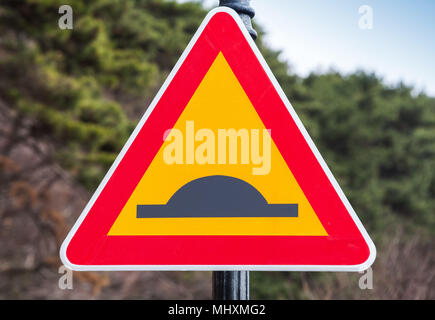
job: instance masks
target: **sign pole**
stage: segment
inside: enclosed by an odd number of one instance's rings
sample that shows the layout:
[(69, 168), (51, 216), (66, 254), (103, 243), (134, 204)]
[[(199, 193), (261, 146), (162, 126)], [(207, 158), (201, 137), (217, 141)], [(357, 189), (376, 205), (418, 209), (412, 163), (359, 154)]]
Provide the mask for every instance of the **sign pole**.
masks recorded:
[(213, 299), (218, 300), (249, 300), (249, 271), (213, 271)]
[[(218, 300), (249, 300), (249, 271), (213, 271), (212, 289), (213, 299)], [(250, 0), (220, 0), (219, 5), (229, 7), (235, 10), (239, 15), (252, 38), (256, 40), (257, 36), (257, 32), (253, 29), (251, 21), (255, 14), (254, 9), (249, 5)]]
[(251, 20), (255, 15), (255, 11), (250, 5), (250, 0), (219, 0), (219, 6), (229, 7), (237, 12), (244, 24), (252, 38), (256, 40), (257, 36), (257, 32), (253, 29), (252, 25)]

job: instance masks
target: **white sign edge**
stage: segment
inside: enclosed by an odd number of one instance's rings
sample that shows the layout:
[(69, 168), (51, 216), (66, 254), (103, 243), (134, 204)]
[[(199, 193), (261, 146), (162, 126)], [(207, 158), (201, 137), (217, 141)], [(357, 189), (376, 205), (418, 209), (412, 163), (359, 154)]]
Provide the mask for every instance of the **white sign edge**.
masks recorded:
[[(237, 13), (228, 7), (217, 7), (209, 12), (201, 24), (153, 100), (119, 154), (68, 234), (60, 248), (60, 257), (63, 264), (68, 268), (75, 271), (234, 271), (320, 271), (343, 272), (360, 272), (369, 268), (373, 263), (376, 257), (376, 247), (364, 227), (314, 143), (263, 57)], [(157, 104), (193, 47), (206, 26), (213, 16), (221, 12), (225, 12), (233, 17), (278, 93), (315, 156), (352, 218), (367, 244), (370, 252), (368, 259), (363, 263), (355, 265), (79, 265), (71, 263), (67, 258), (66, 251), (71, 240), (92, 207), (114, 172)]]

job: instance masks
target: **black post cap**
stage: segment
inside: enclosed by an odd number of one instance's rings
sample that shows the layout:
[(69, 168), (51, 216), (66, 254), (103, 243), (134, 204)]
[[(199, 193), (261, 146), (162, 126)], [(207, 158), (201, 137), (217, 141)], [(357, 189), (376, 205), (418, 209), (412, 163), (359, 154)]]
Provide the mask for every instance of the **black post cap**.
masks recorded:
[(219, 6), (225, 6), (231, 8), (237, 12), (242, 20), (252, 38), (255, 40), (257, 37), (257, 32), (253, 29), (251, 19), (255, 16), (255, 12), (254, 10), (250, 5), (250, 0), (220, 0), (219, 2)]

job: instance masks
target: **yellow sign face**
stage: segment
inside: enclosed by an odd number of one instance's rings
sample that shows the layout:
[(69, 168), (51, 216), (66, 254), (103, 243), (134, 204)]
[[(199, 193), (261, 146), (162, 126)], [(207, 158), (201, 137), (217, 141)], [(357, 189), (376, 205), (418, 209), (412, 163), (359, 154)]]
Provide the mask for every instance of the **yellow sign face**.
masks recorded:
[[(215, 60), (173, 128), (170, 128), (163, 144), (109, 231), (108, 235), (249, 235), (288, 236), (326, 236), (327, 233), (298, 184), (253, 106), (221, 52)], [(232, 177), (245, 181), (259, 191), (269, 204), (298, 204), (298, 217), (214, 217), (152, 218), (142, 219), (137, 217), (137, 207), (141, 205), (165, 205), (178, 190), (195, 179), (218, 175)], [(236, 139), (240, 142), (247, 139), (261, 141), (262, 149), (244, 153), (243, 143), (237, 144), (237, 159), (231, 155), (230, 144), (224, 145), (220, 141), (222, 130), (249, 134)], [(173, 133), (181, 133), (181, 139)], [(189, 136), (193, 142), (189, 143)]]

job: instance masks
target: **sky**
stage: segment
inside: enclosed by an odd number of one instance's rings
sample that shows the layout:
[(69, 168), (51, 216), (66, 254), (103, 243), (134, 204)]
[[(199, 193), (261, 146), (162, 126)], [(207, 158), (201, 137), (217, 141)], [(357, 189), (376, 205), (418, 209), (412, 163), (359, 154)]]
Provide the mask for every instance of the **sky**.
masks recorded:
[[(251, 5), (256, 11), (255, 21), (261, 25), (266, 32), (266, 41), (272, 48), (282, 50), (281, 58), (289, 62), (292, 71), (304, 77), (314, 71), (323, 72), (333, 69), (346, 74), (360, 69), (378, 74), (389, 85), (395, 85), (401, 81), (414, 87), (416, 93), (423, 91), (435, 97), (435, 0), (282, 0), (252, 0)], [(360, 29), (359, 24), (362, 16), (359, 12), (359, 8), (364, 5), (371, 6), (373, 14), (373, 29)], [(210, 8), (217, 6), (218, 0), (204, 0), (204, 4)]]

